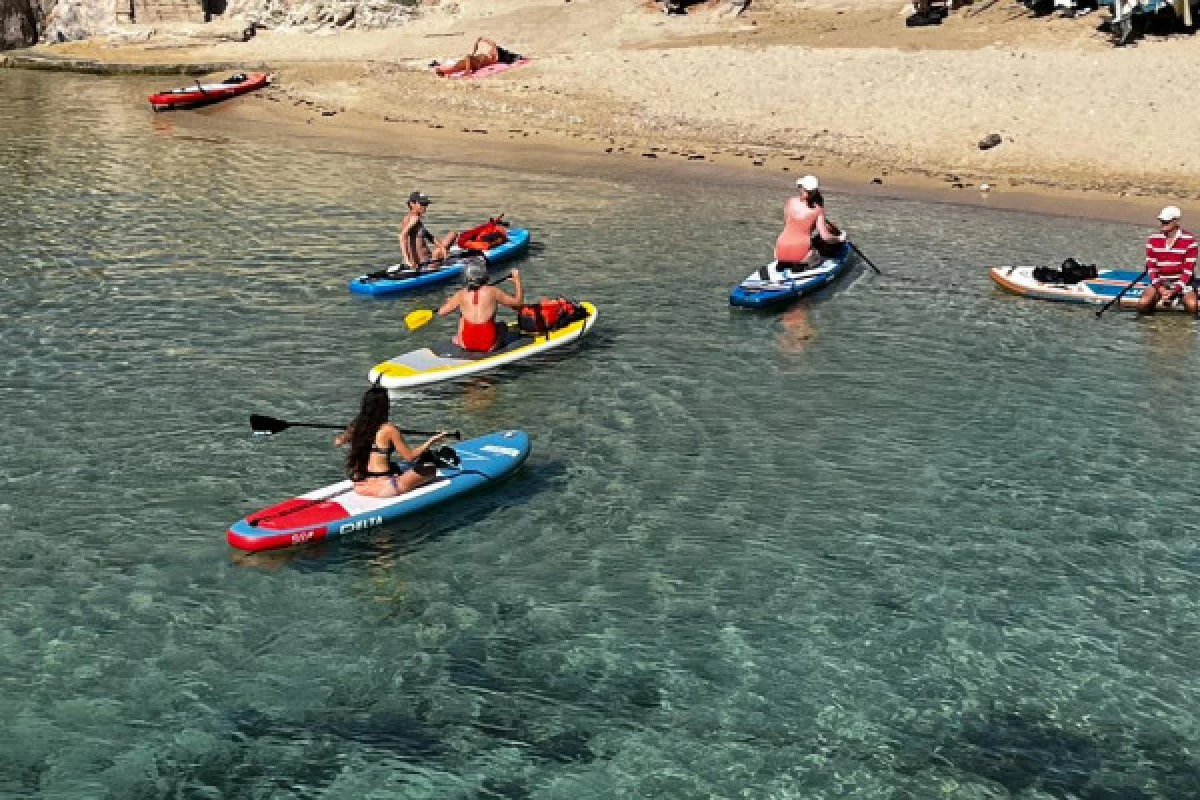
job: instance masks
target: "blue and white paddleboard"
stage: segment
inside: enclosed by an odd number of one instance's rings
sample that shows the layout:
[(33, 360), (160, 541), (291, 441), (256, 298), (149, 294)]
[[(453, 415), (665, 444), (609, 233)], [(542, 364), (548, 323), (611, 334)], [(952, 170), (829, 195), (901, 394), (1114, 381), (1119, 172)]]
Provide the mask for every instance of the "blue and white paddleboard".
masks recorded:
[(833, 254), (814, 267), (795, 272), (788, 268), (780, 269), (778, 263), (774, 261), (751, 274), (730, 292), (730, 302), (732, 306), (756, 309), (771, 308), (800, 298), (813, 293), (831, 284), (847, 271), (852, 258), (853, 251), (848, 242), (843, 242)]
[[(1148, 279), (1138, 271), (1113, 269), (1099, 270), (1096, 278), (1068, 284), (1059, 282), (1038, 281), (1034, 276), (1036, 266), (1004, 266), (990, 268), (989, 277), (999, 286), (1012, 294), (1044, 300), (1091, 305), (1104, 305), (1120, 295), (1120, 308), (1135, 309), (1149, 284)], [(1166, 306), (1160, 305), (1158, 310), (1187, 311), (1181, 302), (1175, 302)]]
[[(384, 296), (404, 293), (443, 283), (460, 277), (472, 254), (456, 247), (451, 249), (449, 260), (441, 266), (419, 270), (408, 269), (401, 264), (390, 267), (380, 273), (359, 276), (349, 282), (349, 290), (353, 293), (371, 296)], [(506, 242), (481, 254), (489, 266), (500, 264), (516, 258), (528, 250), (531, 237), (529, 230), (521, 228), (510, 228)]]

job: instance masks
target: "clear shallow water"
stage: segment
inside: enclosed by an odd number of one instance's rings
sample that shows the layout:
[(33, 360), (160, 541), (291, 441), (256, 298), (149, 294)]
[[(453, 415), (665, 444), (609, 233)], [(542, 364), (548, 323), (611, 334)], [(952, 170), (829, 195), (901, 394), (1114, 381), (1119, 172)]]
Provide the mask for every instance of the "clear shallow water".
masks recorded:
[[(1195, 664), (1200, 647), (1194, 509), (1195, 323), (1108, 316), (1005, 297), (989, 286), (985, 265), (1007, 261), (1137, 263), (1140, 228), (836, 195), (829, 204), (887, 276), (858, 275), (832, 296), (787, 317), (730, 312), (727, 289), (769, 254), (783, 195), (764, 190), (566, 176), (238, 143), (143, 109), (143, 84), (0, 71), (0, 419), (0, 521), (9, 536), (0, 557), (0, 794), (17, 797), (806, 798), (1184, 798), (1200, 796)], [(437, 513), (322, 547), (247, 558), (226, 547), (224, 527), (250, 510), (336, 479), (340, 462), (325, 433), (294, 430), (263, 443), (248, 436), (249, 412), (336, 423), (353, 413), (370, 365), (439, 334), (403, 332), (402, 314), (442, 296), (368, 303), (345, 292), (349, 276), (392, 261), (401, 200), (416, 185), (434, 196), (434, 225), (471, 224), (495, 209), (532, 228), (541, 247), (521, 266), (534, 292), (594, 299), (602, 312), (596, 333), (578, 353), (483, 381), (394, 398), (394, 416), (412, 426), (529, 429), (535, 454), (516, 479)]]

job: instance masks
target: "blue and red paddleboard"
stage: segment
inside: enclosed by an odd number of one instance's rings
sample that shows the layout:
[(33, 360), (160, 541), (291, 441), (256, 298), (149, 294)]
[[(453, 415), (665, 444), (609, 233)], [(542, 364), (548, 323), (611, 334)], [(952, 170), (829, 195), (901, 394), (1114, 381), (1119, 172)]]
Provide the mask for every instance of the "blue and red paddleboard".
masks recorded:
[[(349, 282), (349, 290), (353, 293), (371, 296), (384, 296), (414, 291), (453, 280), (460, 277), (471, 253), (457, 248), (451, 248), (449, 261), (439, 267), (419, 270), (406, 269), (403, 265), (396, 265), (377, 272), (355, 278)], [(495, 247), (480, 252), (489, 267), (512, 260), (528, 250), (531, 236), (527, 229), (514, 228), (507, 230), (507, 241)]]
[(355, 494), (351, 480), (346, 480), (277, 504), (249, 515), (231, 526), (226, 534), (229, 544), (241, 550), (254, 551), (282, 548), (358, 532), (422, 511), (503, 478), (515, 471), (528, 457), (531, 445), (528, 435), (524, 431), (511, 430), (492, 433), (456, 444), (454, 448), (461, 462), (457, 467), (439, 467), (434, 481), (397, 497), (377, 498)]

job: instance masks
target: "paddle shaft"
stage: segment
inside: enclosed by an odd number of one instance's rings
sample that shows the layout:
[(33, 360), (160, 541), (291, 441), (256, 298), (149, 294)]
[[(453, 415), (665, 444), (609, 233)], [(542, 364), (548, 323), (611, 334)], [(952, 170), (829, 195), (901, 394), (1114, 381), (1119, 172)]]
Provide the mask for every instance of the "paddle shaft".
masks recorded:
[[(336, 430), (345, 430), (347, 426), (324, 423), (292, 422), (279, 421), (284, 423), (283, 427), (303, 427)], [(441, 432), (439, 431), (418, 430), (399, 428), (399, 432), (403, 434), (425, 436), (432, 436)], [(458, 431), (449, 432), (454, 438), (461, 438), (461, 433)]]
[(882, 275), (881, 271), (858, 247), (853, 241), (849, 241), (848, 243), (851, 249), (866, 263), (867, 263), (876, 274)]
[(1096, 317), (1099, 318), (1108, 308), (1117, 303), (1126, 292), (1140, 282), (1148, 273), (1148, 268), (1141, 272), (1136, 278), (1122, 289), (1119, 293), (1096, 312)]

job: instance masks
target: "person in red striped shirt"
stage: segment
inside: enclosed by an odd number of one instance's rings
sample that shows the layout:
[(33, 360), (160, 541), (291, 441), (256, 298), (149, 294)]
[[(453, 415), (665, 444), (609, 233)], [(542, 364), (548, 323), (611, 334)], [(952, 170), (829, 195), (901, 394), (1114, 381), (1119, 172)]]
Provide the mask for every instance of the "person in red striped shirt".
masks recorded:
[(1164, 207), (1158, 217), (1161, 229), (1148, 238), (1146, 248), (1146, 271), (1151, 285), (1143, 292), (1138, 304), (1138, 312), (1150, 313), (1160, 304), (1166, 306), (1178, 299), (1182, 301), (1185, 309), (1192, 314), (1197, 313), (1197, 295), (1192, 283), (1197, 261), (1198, 247), (1195, 236), (1180, 226), (1181, 210), (1175, 206)]

